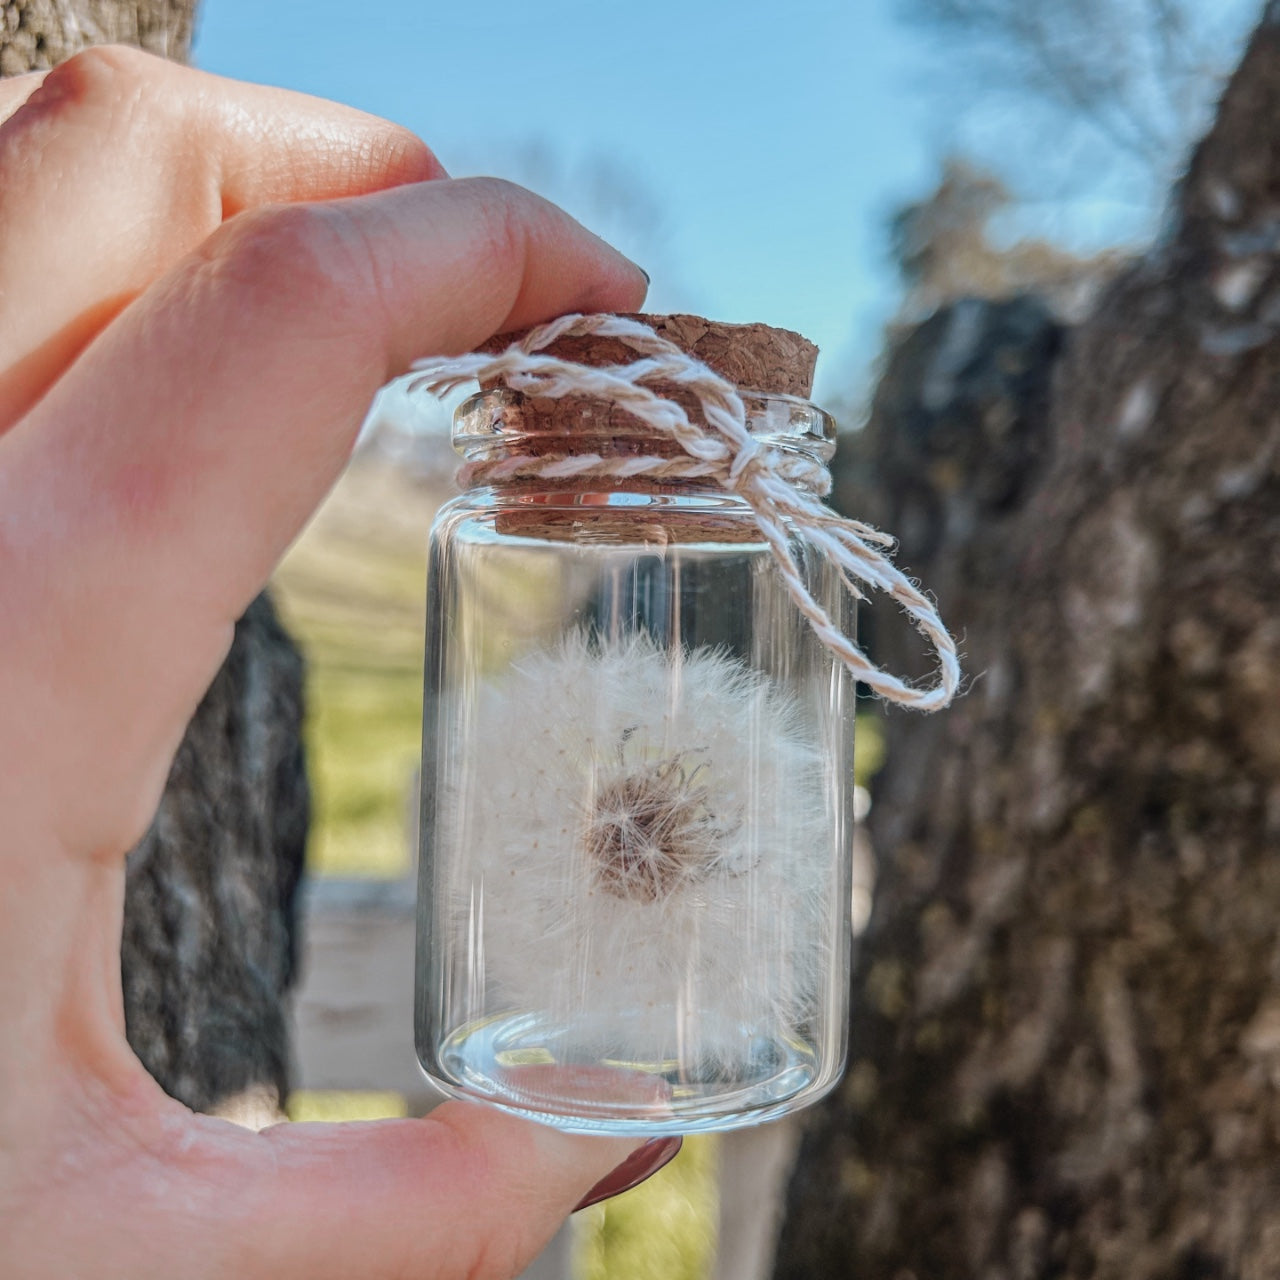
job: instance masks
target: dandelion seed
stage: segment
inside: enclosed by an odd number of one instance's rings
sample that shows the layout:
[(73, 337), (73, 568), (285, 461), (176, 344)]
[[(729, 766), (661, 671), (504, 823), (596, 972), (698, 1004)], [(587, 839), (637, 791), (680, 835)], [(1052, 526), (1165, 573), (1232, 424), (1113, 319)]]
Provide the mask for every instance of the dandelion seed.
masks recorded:
[(679, 754), (652, 764), (631, 768), (621, 759), (615, 776), (605, 781), (594, 798), (584, 834), (584, 845), (593, 861), (593, 868), (602, 887), (618, 897), (652, 902), (673, 892), (684, 880), (705, 879), (733, 830), (720, 825), (710, 807), (713, 798), (709, 785), (700, 779), (706, 768), (704, 763), (689, 771)]

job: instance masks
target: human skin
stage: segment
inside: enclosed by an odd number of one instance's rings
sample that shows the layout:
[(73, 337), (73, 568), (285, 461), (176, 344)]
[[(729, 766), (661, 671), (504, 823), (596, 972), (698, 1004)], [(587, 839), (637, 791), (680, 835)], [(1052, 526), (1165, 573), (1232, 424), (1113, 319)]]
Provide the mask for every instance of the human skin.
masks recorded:
[(574, 1137), (471, 1104), (447, 1103), (425, 1119), (344, 1125), (280, 1125), (257, 1134), (186, 1110), (151, 1081), (125, 1041), (119, 961), (125, 853), (145, 832), (185, 725), (229, 648), (234, 623), (342, 469), (374, 390), (419, 355), (463, 352), (497, 332), (573, 310), (637, 310), (646, 291), (642, 272), (551, 205), (501, 181), (450, 181), (425, 146), (405, 130), (332, 104), (231, 82), (117, 49), (87, 51), (50, 72), (0, 84), (0, 1027), (0, 1270), (6, 1278), (429, 1278), (510, 1276), (535, 1254), (581, 1197), (637, 1147), (633, 1140)]

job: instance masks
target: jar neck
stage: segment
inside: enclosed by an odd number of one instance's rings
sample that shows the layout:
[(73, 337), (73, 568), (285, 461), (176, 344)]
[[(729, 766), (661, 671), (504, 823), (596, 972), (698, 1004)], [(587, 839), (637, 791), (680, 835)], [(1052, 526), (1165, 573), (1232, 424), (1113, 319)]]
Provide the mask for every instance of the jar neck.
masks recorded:
[(761, 543), (762, 537), (752, 509), (743, 497), (706, 483), (671, 486), (635, 484), (600, 489), (594, 481), (581, 481), (571, 485), (551, 486), (538, 482), (478, 486), (469, 490), (464, 500), (492, 514), (495, 533), (543, 542), (588, 543), (635, 543), (662, 547), (684, 542)]
[[(615, 405), (579, 398), (539, 401), (503, 388), (483, 391), (463, 402), (454, 413), (453, 446), (468, 461), (462, 479), (510, 492), (592, 490), (636, 494), (721, 492), (714, 479), (696, 473), (698, 463), (675, 441)], [(815, 404), (794, 397), (742, 392), (747, 431), (760, 445), (825, 465), (835, 450), (835, 421)]]
[(603, 477), (535, 478), (518, 478), (507, 480), (479, 477), (473, 482), (464, 474), (464, 487), (470, 491), (482, 489), (500, 498), (534, 505), (637, 506), (661, 499), (714, 499), (745, 506), (743, 499), (730, 493), (712, 479), (703, 477), (678, 480), (658, 481), (633, 478), (608, 479)]

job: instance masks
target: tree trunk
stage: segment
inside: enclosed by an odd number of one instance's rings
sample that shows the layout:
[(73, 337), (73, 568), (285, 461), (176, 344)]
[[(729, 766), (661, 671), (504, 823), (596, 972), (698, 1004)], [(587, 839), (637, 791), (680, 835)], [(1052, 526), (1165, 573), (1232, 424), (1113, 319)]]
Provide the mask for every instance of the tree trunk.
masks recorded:
[(0, 0), (0, 76), (14, 75), (33, 70), (48, 69), (83, 48), (104, 43), (131, 44), (157, 54), (184, 61), (188, 55), (198, 0)]
[[(275, 1112), (287, 1091), (289, 1044), (285, 1004), (297, 949), (294, 902), (301, 873), (309, 815), (309, 794), (301, 745), (302, 661), (264, 594), (238, 623), (229, 656), (187, 730), (154, 824), (128, 861), (122, 958), (127, 1028), (131, 1045), (166, 1091), (198, 1110), (222, 1109), (259, 1120)], [(198, 0), (0, 0), (0, 75), (50, 67), (89, 45), (120, 41), (180, 60), (188, 55)]]
[[(873, 915), (856, 967), (849, 1076), (810, 1118), (791, 1186), (775, 1275), (870, 1280), (1023, 1280), (1064, 1277), (1274, 1280), (1280, 1272), (1280, 403), (1280, 5), (1272, 0), (1180, 189), (1170, 238), (1113, 285), (1090, 320), (1064, 336), (1033, 302), (958, 304), (899, 343), (845, 486), (849, 503), (902, 535), (901, 560), (937, 591), (944, 615), (962, 638), (973, 687), (952, 710), (932, 719), (888, 715), (888, 764), (877, 784), (871, 832), (882, 863)], [(880, 657), (905, 663), (910, 643), (902, 628), (880, 624)]]
[(266, 1119), (280, 1109), (288, 1091), (290, 1042), (286, 998), (294, 977), (297, 947), (295, 901), (303, 864), (309, 816), (309, 798), (301, 740), (303, 663), (264, 593), (239, 622), (227, 659), (192, 720), (174, 762), (157, 816), (146, 836), (129, 857), (122, 956), (127, 1030), (131, 1045), (165, 1090), (196, 1110), (230, 1110), (240, 1117)]

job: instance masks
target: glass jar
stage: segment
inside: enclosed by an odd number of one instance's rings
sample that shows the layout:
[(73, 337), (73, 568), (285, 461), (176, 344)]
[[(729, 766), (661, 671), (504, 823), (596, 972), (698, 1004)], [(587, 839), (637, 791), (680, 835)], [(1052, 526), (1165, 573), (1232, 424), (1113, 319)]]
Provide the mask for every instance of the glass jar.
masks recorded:
[[(474, 489), (444, 505), (431, 532), (425, 682), (416, 1037), (422, 1066), (443, 1089), (571, 1130), (650, 1134), (727, 1129), (775, 1117), (813, 1102), (838, 1081), (844, 1062), (848, 996), (855, 681), (818, 639), (789, 595), (748, 505), (704, 481), (523, 479)], [(545, 449), (549, 434), (532, 428), (536, 405), (506, 388), (476, 394), (455, 413), (454, 446), (472, 462)], [(834, 423), (823, 411), (796, 397), (744, 394), (750, 433), (765, 443), (826, 461), (834, 450)], [(652, 450), (652, 436), (628, 436), (616, 410), (584, 400), (561, 444), (621, 455)], [(796, 533), (791, 548), (809, 592), (851, 634), (851, 609), (832, 564)]]

